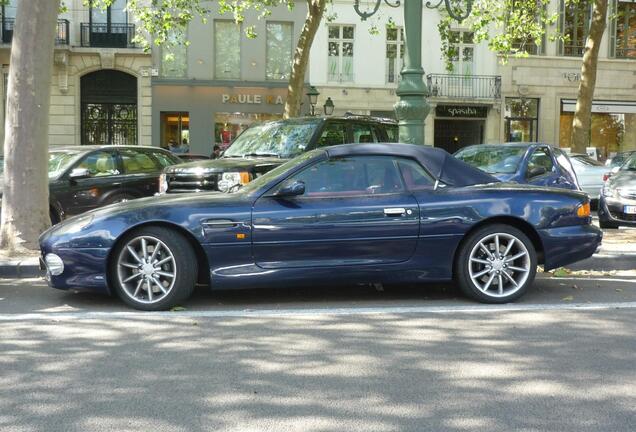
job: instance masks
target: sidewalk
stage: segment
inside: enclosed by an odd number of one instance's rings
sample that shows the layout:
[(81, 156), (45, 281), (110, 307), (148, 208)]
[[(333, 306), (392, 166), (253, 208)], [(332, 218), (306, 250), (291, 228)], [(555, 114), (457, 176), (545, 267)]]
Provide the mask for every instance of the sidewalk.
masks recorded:
[(39, 255), (35, 251), (33, 255), (24, 255), (17, 257), (9, 258), (0, 256), (0, 278), (31, 278), (44, 276), (45, 272), (39, 268)]

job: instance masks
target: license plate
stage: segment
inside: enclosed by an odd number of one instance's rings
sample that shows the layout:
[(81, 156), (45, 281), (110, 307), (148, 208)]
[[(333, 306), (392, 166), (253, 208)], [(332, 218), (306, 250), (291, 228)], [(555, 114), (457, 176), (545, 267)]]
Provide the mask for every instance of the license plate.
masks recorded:
[(624, 213), (627, 214), (636, 214), (636, 206), (624, 206)]

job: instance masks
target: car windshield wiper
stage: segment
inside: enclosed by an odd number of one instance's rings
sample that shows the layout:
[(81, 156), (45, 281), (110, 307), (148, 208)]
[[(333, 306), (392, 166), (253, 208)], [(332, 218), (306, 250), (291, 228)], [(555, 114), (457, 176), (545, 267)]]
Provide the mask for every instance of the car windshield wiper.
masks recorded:
[(242, 155), (243, 158), (248, 157), (274, 157), (278, 158), (282, 157), (278, 154), (274, 153), (247, 153)]

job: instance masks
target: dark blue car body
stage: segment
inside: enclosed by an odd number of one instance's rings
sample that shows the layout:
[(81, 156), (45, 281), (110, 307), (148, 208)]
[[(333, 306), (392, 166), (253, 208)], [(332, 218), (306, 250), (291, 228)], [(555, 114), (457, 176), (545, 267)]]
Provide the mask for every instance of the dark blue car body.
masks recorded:
[[(544, 143), (507, 143), (503, 144), (476, 145), (464, 148), (454, 154), (460, 158), (472, 149), (478, 149), (483, 151), (515, 148), (520, 150), (520, 156), (515, 161), (513, 172), (489, 172), (500, 180), (506, 182), (510, 182), (574, 190), (580, 190), (577, 177), (568, 156), (562, 150)], [(538, 156), (546, 161), (546, 173), (536, 176), (529, 176), (529, 170), (531, 163)]]
[[(203, 193), (163, 196), (132, 201), (103, 208), (69, 220), (45, 232), (40, 239), (42, 254), (56, 253), (65, 263), (63, 274), (48, 277), (51, 286), (61, 289), (89, 290), (110, 293), (112, 285), (108, 275), (114, 249), (125, 235), (143, 226), (160, 226), (176, 230), (189, 240), (198, 257), (199, 279), (215, 289), (291, 286), (303, 284), (362, 282), (381, 283), (451, 280), (458, 248), (468, 233), (488, 223), (503, 223), (520, 229), (531, 239), (541, 264), (550, 269), (590, 257), (600, 245), (602, 234), (591, 222), (591, 218), (577, 216), (577, 209), (588, 200), (582, 193), (501, 182), (456, 160), (442, 150), (402, 144), (366, 144), (338, 146), (309, 152), (269, 173), (264, 181), (256, 180), (235, 194)], [(435, 186), (422, 190), (363, 196), (278, 199), (267, 192), (293, 174), (324, 160), (351, 155), (391, 155), (420, 161), (436, 179)], [(387, 216), (381, 209), (396, 206), (405, 210), (400, 216)]]

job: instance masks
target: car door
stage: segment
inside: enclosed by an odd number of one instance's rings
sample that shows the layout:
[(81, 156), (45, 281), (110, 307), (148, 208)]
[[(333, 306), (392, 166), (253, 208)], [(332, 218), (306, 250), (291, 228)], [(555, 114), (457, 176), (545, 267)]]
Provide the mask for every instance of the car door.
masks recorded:
[(536, 147), (528, 157), (525, 172), (525, 176), (527, 183), (538, 186), (549, 186), (553, 187), (557, 185), (560, 174), (552, 157), (551, 153), (547, 147)]
[[(581, 184), (571, 159), (560, 149), (553, 148), (554, 155), (560, 172), (559, 178), (557, 181), (557, 187), (561, 187), (567, 189), (577, 190), (581, 189)], [(602, 186), (602, 174), (598, 175), (597, 184), (599, 193)]]
[[(121, 193), (124, 178), (115, 152), (110, 150), (99, 150), (88, 154), (77, 162), (58, 182), (55, 195), (58, 201), (62, 206), (66, 217), (76, 215), (98, 207), (110, 196)], [(86, 169), (89, 175), (81, 178), (71, 178), (70, 173), (77, 169)]]
[(124, 149), (120, 149), (119, 153), (126, 178), (123, 186), (124, 194), (132, 198), (152, 196), (159, 191), (158, 179), (163, 167), (160, 162), (151, 156), (150, 152), (144, 149), (135, 149), (128, 148)]
[[(407, 261), (415, 251), (419, 229), (419, 208), (413, 195), (405, 190), (395, 159), (387, 156), (353, 156), (325, 160), (308, 167), (279, 184), (255, 202), (252, 215), (253, 233), (253, 256), (257, 265), (264, 268), (319, 267), (335, 267), (348, 265), (397, 263)], [(304, 182), (305, 193), (297, 197), (280, 198), (273, 196), (277, 190), (296, 181)]]

